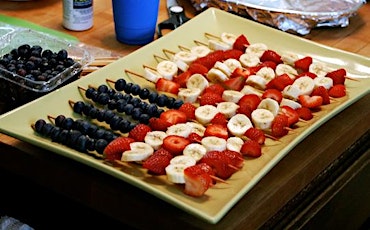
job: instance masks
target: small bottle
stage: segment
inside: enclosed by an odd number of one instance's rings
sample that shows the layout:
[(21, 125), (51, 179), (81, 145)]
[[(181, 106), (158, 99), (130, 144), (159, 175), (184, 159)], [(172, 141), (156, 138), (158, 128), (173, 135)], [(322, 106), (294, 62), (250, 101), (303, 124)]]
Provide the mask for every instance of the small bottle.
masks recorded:
[(67, 29), (75, 31), (82, 31), (90, 29), (93, 25), (93, 0), (63, 0), (63, 26)]

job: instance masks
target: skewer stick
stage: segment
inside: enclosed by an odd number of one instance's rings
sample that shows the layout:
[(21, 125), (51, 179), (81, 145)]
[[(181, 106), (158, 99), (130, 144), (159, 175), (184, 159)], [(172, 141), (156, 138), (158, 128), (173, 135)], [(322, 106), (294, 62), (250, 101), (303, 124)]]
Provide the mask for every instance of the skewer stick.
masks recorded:
[(205, 37), (210, 38), (217, 38), (215, 39), (221, 40), (221, 38), (220, 37), (207, 32), (205, 32)]
[(222, 179), (212, 175), (210, 175), (211, 178), (217, 182), (220, 182), (228, 184), (228, 182)]
[(196, 45), (200, 45), (207, 46), (208, 48), (208, 44), (205, 43), (200, 41), (194, 40), (194, 42)]
[(155, 54), (153, 55), (156, 60), (158, 63), (165, 60), (166, 60), (170, 59), (167, 57), (167, 59), (159, 56)]
[(177, 46), (179, 47), (179, 49), (186, 51), (190, 51), (190, 49), (181, 45)]
[(164, 49), (162, 50), (165, 55), (169, 61), (170, 60), (173, 59), (171, 57), (175, 55), (175, 52), (167, 49)]

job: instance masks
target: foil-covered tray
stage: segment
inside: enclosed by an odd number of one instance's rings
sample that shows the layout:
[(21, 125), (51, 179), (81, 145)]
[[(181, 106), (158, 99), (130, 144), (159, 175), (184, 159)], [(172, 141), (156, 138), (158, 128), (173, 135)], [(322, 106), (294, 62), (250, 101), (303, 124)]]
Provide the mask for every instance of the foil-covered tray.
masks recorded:
[(252, 19), (256, 21), (279, 29), (288, 32), (303, 35), (309, 34), (314, 27), (345, 27), (349, 25), (349, 19), (355, 15), (360, 7), (367, 2), (364, 0), (329, 0), (325, 1), (319, 0), (313, 0), (307, 1), (301, 0), (191, 0), (192, 3), (196, 10), (201, 11), (210, 7), (214, 7)]

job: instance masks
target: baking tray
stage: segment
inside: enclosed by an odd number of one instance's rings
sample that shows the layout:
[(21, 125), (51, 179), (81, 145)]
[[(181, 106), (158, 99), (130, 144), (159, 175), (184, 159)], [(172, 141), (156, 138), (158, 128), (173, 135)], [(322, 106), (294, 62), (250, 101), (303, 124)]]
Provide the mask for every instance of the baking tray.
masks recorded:
[[(369, 58), (318, 44), (246, 19), (215, 8), (210, 8), (172, 32), (126, 56), (68, 85), (30, 103), (0, 116), (0, 131), (6, 134), (94, 168), (119, 179), (124, 183), (129, 183), (209, 223), (216, 223), (222, 219), (234, 205), (264, 177), (293, 148), (324, 123), (365, 95), (369, 93), (370, 85), (370, 62)], [(91, 157), (50, 141), (34, 133), (30, 125), (40, 118), (47, 119), (47, 115), (55, 116), (62, 114), (75, 118), (80, 117), (72, 112), (68, 100), (76, 101), (84, 99), (78, 87), (98, 86), (106, 83), (106, 79), (116, 80), (122, 78), (153, 88), (152, 84), (138, 77), (124, 75), (124, 69), (143, 74), (143, 64), (150, 66), (155, 66), (157, 62), (155, 56), (164, 56), (163, 50), (179, 51), (179, 46), (190, 47), (195, 45), (194, 41), (208, 42), (205, 33), (219, 35), (223, 32), (246, 35), (251, 43), (261, 42), (267, 44), (270, 48), (279, 52), (294, 52), (302, 56), (309, 55), (316, 61), (325, 62), (331, 68), (343, 67), (347, 70), (349, 76), (359, 80), (346, 82), (348, 94), (345, 98), (339, 99), (329, 105), (323, 107), (322, 111), (315, 113), (314, 119), (307, 122), (299, 122), (294, 131), (277, 141), (268, 139), (264, 148), (262, 156), (255, 159), (245, 159), (245, 166), (230, 178), (227, 183), (218, 183), (207, 191), (204, 196), (196, 198), (185, 195), (181, 188), (168, 182), (165, 176), (151, 176), (137, 164), (130, 164), (120, 167), (113, 167)]]

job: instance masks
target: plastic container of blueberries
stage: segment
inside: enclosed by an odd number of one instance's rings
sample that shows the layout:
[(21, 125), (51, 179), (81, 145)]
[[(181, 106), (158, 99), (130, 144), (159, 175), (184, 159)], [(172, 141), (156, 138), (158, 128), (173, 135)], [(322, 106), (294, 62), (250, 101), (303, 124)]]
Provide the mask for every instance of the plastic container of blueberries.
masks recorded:
[(65, 40), (40, 32), (29, 29), (18, 29), (7, 31), (0, 34), (0, 57), (2, 57), (13, 49), (25, 44), (29, 44), (30, 46), (37, 45), (41, 46), (44, 49), (49, 49), (55, 53), (64, 48), (68, 53), (68, 57), (72, 58), (75, 62), (74, 66), (69, 67), (62, 72), (47, 81), (34, 81), (0, 67), (0, 114), (7, 112), (49, 93), (54, 90), (63, 86), (73, 81), (78, 79), (82, 69), (92, 61), (92, 57), (88, 51), (80, 47), (76, 44), (70, 41)]

